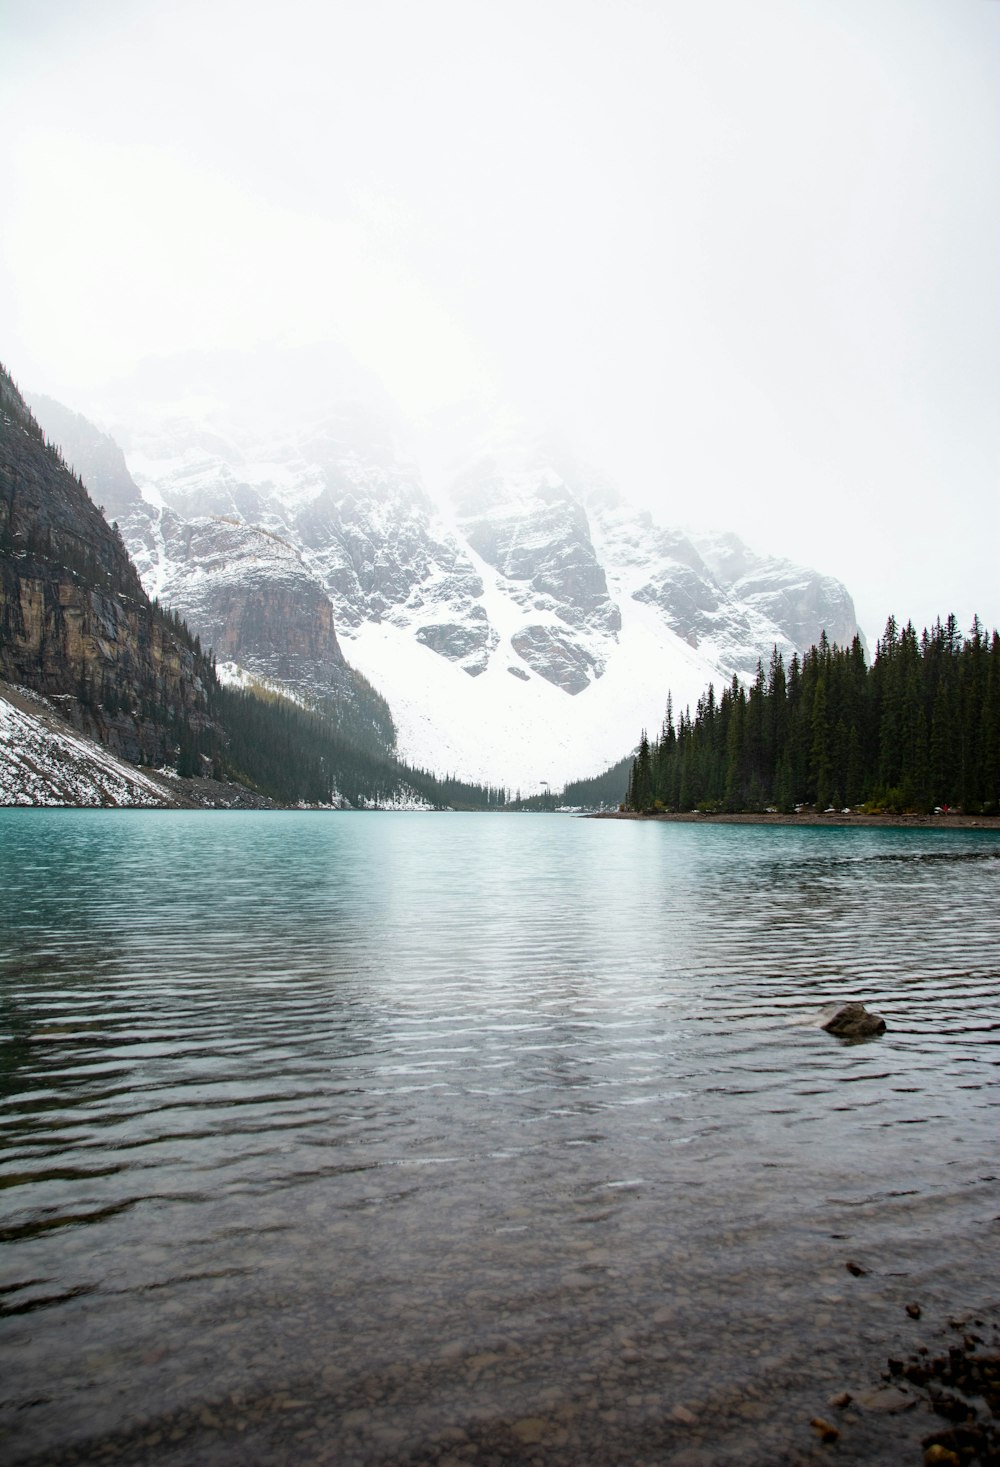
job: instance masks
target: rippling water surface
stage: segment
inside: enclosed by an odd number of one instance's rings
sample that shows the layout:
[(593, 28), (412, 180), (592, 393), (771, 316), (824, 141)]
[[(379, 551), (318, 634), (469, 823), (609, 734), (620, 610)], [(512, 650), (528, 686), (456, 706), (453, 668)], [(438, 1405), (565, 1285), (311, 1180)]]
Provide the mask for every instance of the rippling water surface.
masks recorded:
[[(876, 1383), (887, 1354), (939, 1336), (951, 1317), (997, 1299), (1000, 837), (989, 831), (770, 828), (598, 822), (557, 817), (5, 810), (0, 823), (0, 1458), (13, 1462), (584, 1464), (812, 1462), (829, 1458), (808, 1425), (834, 1392)], [(917, 1410), (890, 1418), (861, 1411), (843, 1421), (840, 1460), (919, 1463)], [(815, 1026), (822, 1004), (856, 996), (887, 1018), (882, 1039), (849, 1046)]]

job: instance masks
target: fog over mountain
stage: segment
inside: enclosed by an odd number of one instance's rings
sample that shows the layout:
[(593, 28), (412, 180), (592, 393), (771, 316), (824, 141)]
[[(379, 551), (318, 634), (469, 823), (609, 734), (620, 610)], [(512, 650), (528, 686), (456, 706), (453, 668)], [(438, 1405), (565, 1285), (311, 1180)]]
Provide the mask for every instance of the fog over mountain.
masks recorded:
[(339, 656), (382, 689), (410, 756), (491, 779), (555, 782), (621, 756), (643, 724), (657, 727), (668, 688), (680, 704), (771, 653), (861, 625), (871, 646), (891, 614), (922, 629), (940, 615), (1000, 622), (1000, 330), (999, 6), (978, 0), (761, 0), (760, 4), (509, 3), (500, 11), (455, 0), (365, 5), (288, 0), (279, 14), (264, 0), (110, 0), (99, 6), (21, 6), (7, 18), (0, 58), (1, 317), (13, 377), (101, 427), (87, 481), (123, 529), (148, 589), (174, 601), (226, 659), (303, 689), (327, 689)]
[[(152, 401), (164, 398), (146, 358), (201, 351), (224, 352), (238, 388), (242, 352), (335, 343), (365, 369), (408, 420), (422, 419), (421, 481), (438, 496), (427, 458), (446, 455), (438, 415), (485, 396), (546, 427), (662, 524), (733, 531), (747, 543), (846, 580), (872, 645), (890, 613), (924, 627), (945, 610), (999, 622), (1000, 466), (1000, 111), (1000, 5), (982, 0), (721, 0), (711, 5), (510, 0), (502, 9), (452, 0), (267, 4), (267, 0), (105, 0), (99, 5), (6, 6), (0, 60), (1, 305), (5, 358), (17, 381), (104, 422), (115, 378), (143, 372)], [(258, 424), (282, 425), (284, 396), (303, 402), (308, 382), (275, 376)], [(317, 378), (318, 416), (340, 398)]]
[[(595, 773), (629, 751), (639, 726), (659, 727), (669, 692), (678, 708), (736, 675), (747, 679), (776, 646), (787, 657), (820, 637), (848, 643), (858, 630), (851, 596), (838, 580), (751, 549), (733, 534), (701, 535), (656, 519), (550, 438), (486, 402), (415, 432), (380, 392), (337, 355), (274, 351), (240, 356), (185, 355), (119, 385), (102, 429), (44, 395), (31, 397), (34, 412), (119, 527), (148, 592), (179, 612), (234, 677), (250, 674), (313, 702), (336, 696), (346, 657), (389, 701), (403, 758), (440, 772), (531, 790)], [(436, 457), (422, 465), (432, 428)]]

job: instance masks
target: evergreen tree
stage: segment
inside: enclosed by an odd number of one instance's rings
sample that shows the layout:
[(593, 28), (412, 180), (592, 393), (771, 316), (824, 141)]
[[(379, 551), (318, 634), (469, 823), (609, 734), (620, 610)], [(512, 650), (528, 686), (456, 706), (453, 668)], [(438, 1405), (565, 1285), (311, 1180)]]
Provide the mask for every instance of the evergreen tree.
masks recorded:
[(644, 734), (632, 768), (626, 802), (629, 808), (646, 810), (655, 802), (666, 808), (758, 809), (766, 803), (782, 808), (868, 803), (877, 808), (924, 810), (937, 805), (959, 805), (972, 812), (1000, 813), (1000, 633), (987, 634), (977, 617), (964, 641), (952, 616), (918, 638), (911, 622), (903, 628), (890, 616), (870, 669), (857, 636), (848, 649), (831, 644), (825, 635), (800, 659), (794, 654), (787, 672), (775, 647), (767, 676), (759, 663), (749, 691), (735, 677), (717, 702), (711, 683), (692, 717), (686, 709), (674, 727), (672, 700), (654, 748)]
[(642, 733), (634, 769), (630, 794), (630, 803), (632, 808), (643, 811), (649, 809), (653, 802), (653, 785), (651, 751), (645, 728)]

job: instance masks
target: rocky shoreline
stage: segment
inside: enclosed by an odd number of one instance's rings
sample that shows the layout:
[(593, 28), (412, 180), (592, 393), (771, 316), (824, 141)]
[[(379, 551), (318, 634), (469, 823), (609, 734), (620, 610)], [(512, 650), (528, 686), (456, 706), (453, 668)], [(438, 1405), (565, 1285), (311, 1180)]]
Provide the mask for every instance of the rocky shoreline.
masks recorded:
[(870, 814), (852, 811), (784, 813), (762, 812), (721, 813), (685, 812), (648, 814), (624, 811), (607, 811), (588, 814), (583, 818), (617, 820), (631, 820), (702, 824), (740, 824), (798, 826), (829, 826), (902, 827), (952, 829), (979, 828), (1000, 832), (1000, 816), (975, 816), (956, 813), (940, 814)]
[[(912, 1417), (913, 1428), (907, 1431), (907, 1441), (922, 1448), (924, 1467), (997, 1467), (1000, 1462), (1000, 1324), (996, 1303), (982, 1310), (947, 1320), (948, 1334), (938, 1336), (933, 1347), (921, 1343), (905, 1355), (888, 1356), (879, 1382), (853, 1394), (846, 1390), (830, 1399), (824, 1412), (809, 1422), (820, 1441), (827, 1446), (837, 1443), (852, 1456), (853, 1439), (864, 1419)], [(914, 1320), (920, 1319), (922, 1310), (918, 1302), (906, 1305), (906, 1313)], [(914, 1461), (901, 1443), (900, 1460)]]

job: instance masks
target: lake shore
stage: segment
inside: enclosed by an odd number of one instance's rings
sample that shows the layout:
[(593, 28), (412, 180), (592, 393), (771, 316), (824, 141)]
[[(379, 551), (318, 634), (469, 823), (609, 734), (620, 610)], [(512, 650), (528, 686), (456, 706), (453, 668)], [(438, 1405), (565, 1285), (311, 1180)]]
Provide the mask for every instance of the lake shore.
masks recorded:
[(903, 814), (869, 814), (860, 812), (742, 813), (714, 813), (686, 812), (643, 814), (635, 812), (614, 811), (593, 813), (583, 817), (590, 819), (631, 820), (708, 824), (741, 824), (795, 826), (828, 826), (904, 827), (953, 829), (982, 828), (1000, 832), (1000, 817), (976, 816), (953, 813), (937, 815)]

